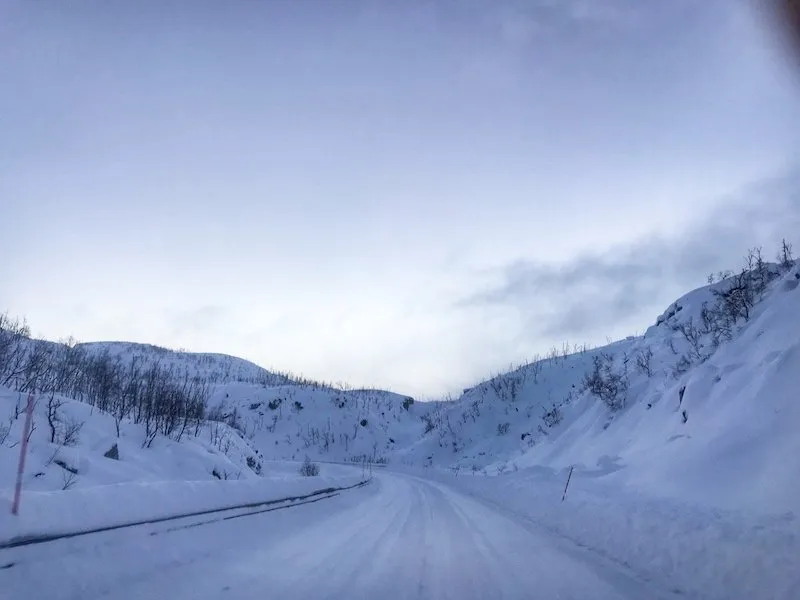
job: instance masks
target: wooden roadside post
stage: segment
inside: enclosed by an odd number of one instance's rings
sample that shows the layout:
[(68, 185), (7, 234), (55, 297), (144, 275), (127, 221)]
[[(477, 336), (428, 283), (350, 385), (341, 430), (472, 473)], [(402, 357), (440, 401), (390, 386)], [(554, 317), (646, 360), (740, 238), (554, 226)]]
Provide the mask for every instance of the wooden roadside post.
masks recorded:
[(564, 501), (566, 496), (568, 487), (570, 482), (572, 473), (574, 468), (574, 465), (570, 467), (570, 469), (568, 477), (562, 497), (562, 502)]

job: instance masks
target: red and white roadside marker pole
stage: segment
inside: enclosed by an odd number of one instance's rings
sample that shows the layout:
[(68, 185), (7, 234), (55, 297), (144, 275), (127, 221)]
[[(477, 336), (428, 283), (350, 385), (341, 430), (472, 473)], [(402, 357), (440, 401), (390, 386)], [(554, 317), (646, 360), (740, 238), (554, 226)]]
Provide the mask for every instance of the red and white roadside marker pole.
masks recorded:
[(31, 425), (34, 402), (34, 394), (30, 393), (27, 401), (25, 422), (20, 447), (20, 455), (14, 496), (12, 508), (12, 514), (17, 515), (19, 510), (21, 495), (22, 485), (29, 435)]

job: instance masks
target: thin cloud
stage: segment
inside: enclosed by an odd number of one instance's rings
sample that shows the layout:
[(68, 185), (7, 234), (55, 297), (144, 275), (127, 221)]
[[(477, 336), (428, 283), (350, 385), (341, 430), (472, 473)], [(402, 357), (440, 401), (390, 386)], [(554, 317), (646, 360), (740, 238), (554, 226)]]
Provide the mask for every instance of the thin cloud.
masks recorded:
[(729, 199), (680, 237), (645, 239), (634, 245), (595, 255), (584, 255), (562, 264), (544, 264), (526, 258), (498, 268), (493, 275), (496, 282), (457, 302), (458, 307), (476, 310), (503, 308), (519, 312), (525, 324), (523, 336), (535, 335), (550, 339), (590, 339), (616, 332), (620, 327), (634, 322), (645, 323), (655, 317), (654, 311), (675, 299), (676, 295), (703, 284), (708, 274), (737, 266), (748, 247), (763, 245), (766, 258), (771, 259), (778, 241), (784, 236), (790, 237), (800, 227), (800, 170), (789, 175), (750, 186), (735, 198)]

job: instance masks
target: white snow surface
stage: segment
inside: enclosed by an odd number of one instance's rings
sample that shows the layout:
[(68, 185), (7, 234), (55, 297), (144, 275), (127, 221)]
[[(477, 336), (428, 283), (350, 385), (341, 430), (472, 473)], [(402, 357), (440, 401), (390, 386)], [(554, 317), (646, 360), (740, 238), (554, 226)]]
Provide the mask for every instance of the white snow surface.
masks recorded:
[(651, 496), (605, 482), (593, 473), (573, 472), (565, 500), (561, 502), (570, 470), (556, 472), (541, 467), (521, 470), (498, 477), (461, 472), (457, 475), (437, 469), (405, 469), (408, 473), (445, 484), (463, 494), (487, 502), (490, 506), (514, 517), (531, 520), (538, 526), (566, 541), (633, 570), (640, 578), (676, 592), (677, 597), (718, 599), (795, 598), (800, 585), (800, 572), (797, 568), (797, 557), (800, 552), (800, 524), (791, 514), (757, 515), (744, 511), (722, 510), (688, 502)]
[(662, 599), (679, 597), (656, 582), (643, 579), (636, 572), (550, 534), (536, 524), (480, 502), (443, 485), (413, 477), (381, 472), (370, 485), (317, 502), (225, 521), (193, 519), (110, 532), (0, 552), (0, 585), (5, 598), (43, 598), (65, 600), (168, 598), (173, 600), (293, 598), (298, 600), (368, 598), (390, 599), (419, 598), (463, 600), (495, 598), (521, 599), (535, 597), (583, 600)]
[[(23, 510), (15, 517), (5, 511), (0, 514), (1, 544), (19, 537), (53, 536), (106, 528), (206, 511), (216, 510), (307, 495), (326, 488), (349, 487), (362, 481), (361, 474), (356, 469), (325, 465), (323, 470), (339, 474), (313, 477), (300, 477), (297, 473), (297, 465), (292, 464), (292, 471), (288, 473), (273, 473), (271, 477), (234, 481), (182, 481), (132, 482), (90, 487), (62, 492), (32, 492), (25, 494)], [(10, 503), (10, 494), (4, 490), (2, 498)]]

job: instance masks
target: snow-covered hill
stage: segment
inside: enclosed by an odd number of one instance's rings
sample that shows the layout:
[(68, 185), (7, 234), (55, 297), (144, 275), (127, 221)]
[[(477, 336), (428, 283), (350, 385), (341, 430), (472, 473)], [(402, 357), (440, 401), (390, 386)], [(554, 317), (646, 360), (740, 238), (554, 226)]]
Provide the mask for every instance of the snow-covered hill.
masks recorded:
[[(0, 463), (0, 497), (11, 499), (27, 392), (36, 391), (35, 423), (24, 484), (29, 504), (25, 519), (5, 518), (4, 528), (27, 534), (38, 528), (65, 530), (71, 520), (83, 523), (121, 522), (130, 510), (122, 505), (106, 520), (102, 508), (107, 499), (134, 506), (136, 515), (179, 514), (187, 506), (214, 507), (232, 496), (250, 501), (298, 490), (308, 493), (318, 488), (296, 472), (306, 456), (321, 463), (370, 461), (442, 482), (510, 511), (683, 592), (713, 597), (793, 597), (800, 526), (795, 516), (800, 510), (800, 406), (795, 400), (800, 383), (800, 270), (793, 261), (774, 266), (756, 259), (744, 269), (684, 295), (668, 307), (644, 333), (598, 348), (567, 348), (467, 389), (456, 401), (424, 402), (388, 391), (342, 389), (270, 372), (230, 356), (175, 352), (151, 346), (124, 343), (60, 344), (29, 339), (22, 324), (0, 317)], [(324, 485), (357, 484), (362, 471), (338, 465), (322, 464)], [(82, 508), (85, 503), (96, 508), (89, 515)]]
[(800, 436), (800, 408), (795, 397), (800, 384), (800, 273), (795, 265), (762, 265), (757, 269), (749, 270), (688, 293), (670, 306), (642, 336), (630, 337), (601, 348), (564, 351), (479, 384), (432, 414), (429, 435), (398, 453), (398, 462), (494, 473), (533, 467), (558, 470), (574, 465), (578, 474), (598, 478), (612, 486), (627, 486), (656, 495), (677, 497), (721, 507), (750, 508), (767, 512), (800, 510)]
[[(123, 451), (128, 435), (131, 447), (187, 465), (214, 447), (238, 468), (261, 459), (302, 460), (305, 456), (332, 462), (376, 461), (413, 466), (432, 466), (495, 474), (532, 467), (557, 471), (574, 465), (577, 477), (592, 477), (605, 483), (732, 508), (752, 507), (767, 511), (798, 510), (797, 430), (800, 414), (791, 397), (800, 382), (799, 271), (793, 261), (770, 265), (751, 255), (746, 268), (686, 294), (668, 307), (642, 336), (630, 337), (600, 348), (567, 348), (467, 389), (457, 401), (420, 403), (407, 396), (379, 390), (345, 390), (268, 371), (249, 362), (225, 355), (176, 352), (153, 346), (115, 342), (68, 345), (29, 340), (17, 326), (17, 338), (26, 349), (21, 360), (0, 343), (0, 383), (24, 393), (33, 385), (45, 395), (62, 394), (65, 410), (74, 411), (86, 422), (86, 455), (108, 450), (120, 424), (120, 452), (134, 457), (140, 453)], [(110, 466), (101, 461), (104, 469), (118, 470), (97, 480), (112, 481), (139, 477), (131, 465)], [(9, 413), (18, 398), (8, 389), (2, 394)], [(197, 462), (205, 475), (215, 469), (205, 460)], [(145, 392), (157, 399), (156, 405), (141, 402)], [(11, 430), (19, 427), (18, 419), (10, 419)], [(5, 460), (3, 470), (11, 469), (13, 461)], [(49, 360), (59, 368), (44, 369)], [(33, 453), (49, 454), (45, 446)]]
[(268, 387), (242, 383), (217, 385), (211, 400), (211, 406), (219, 406), (230, 422), (235, 422), (268, 458), (301, 459), (306, 455), (323, 460), (350, 462), (356, 461), (389, 462), (398, 448), (404, 448), (417, 441), (423, 435), (423, 423), (421, 417), (428, 409), (410, 397), (381, 390), (341, 390), (319, 385), (288, 385)]
[(166, 368), (173, 370), (178, 377), (188, 373), (191, 377), (199, 377), (213, 383), (242, 382), (259, 383), (265, 385), (279, 385), (292, 382), (293, 378), (287, 374), (270, 371), (249, 361), (228, 355), (212, 353), (198, 353), (172, 350), (153, 345), (124, 342), (92, 342), (79, 344), (77, 348), (85, 350), (89, 356), (106, 355), (125, 364), (136, 361), (143, 365), (160, 364)]
[[(202, 421), (195, 422), (180, 436), (156, 435), (148, 446), (145, 426), (125, 420), (119, 425), (119, 436), (113, 415), (81, 402), (57, 395), (36, 397), (26, 464), (25, 489), (31, 491), (53, 491), (129, 482), (148, 482), (186, 480), (239, 479), (255, 478), (262, 470), (263, 461), (256, 448), (240, 434), (225, 423)], [(27, 395), (0, 387), (0, 474), (2, 478), (0, 492), (12, 488), (19, 455), (19, 444), (24, 426)]]

